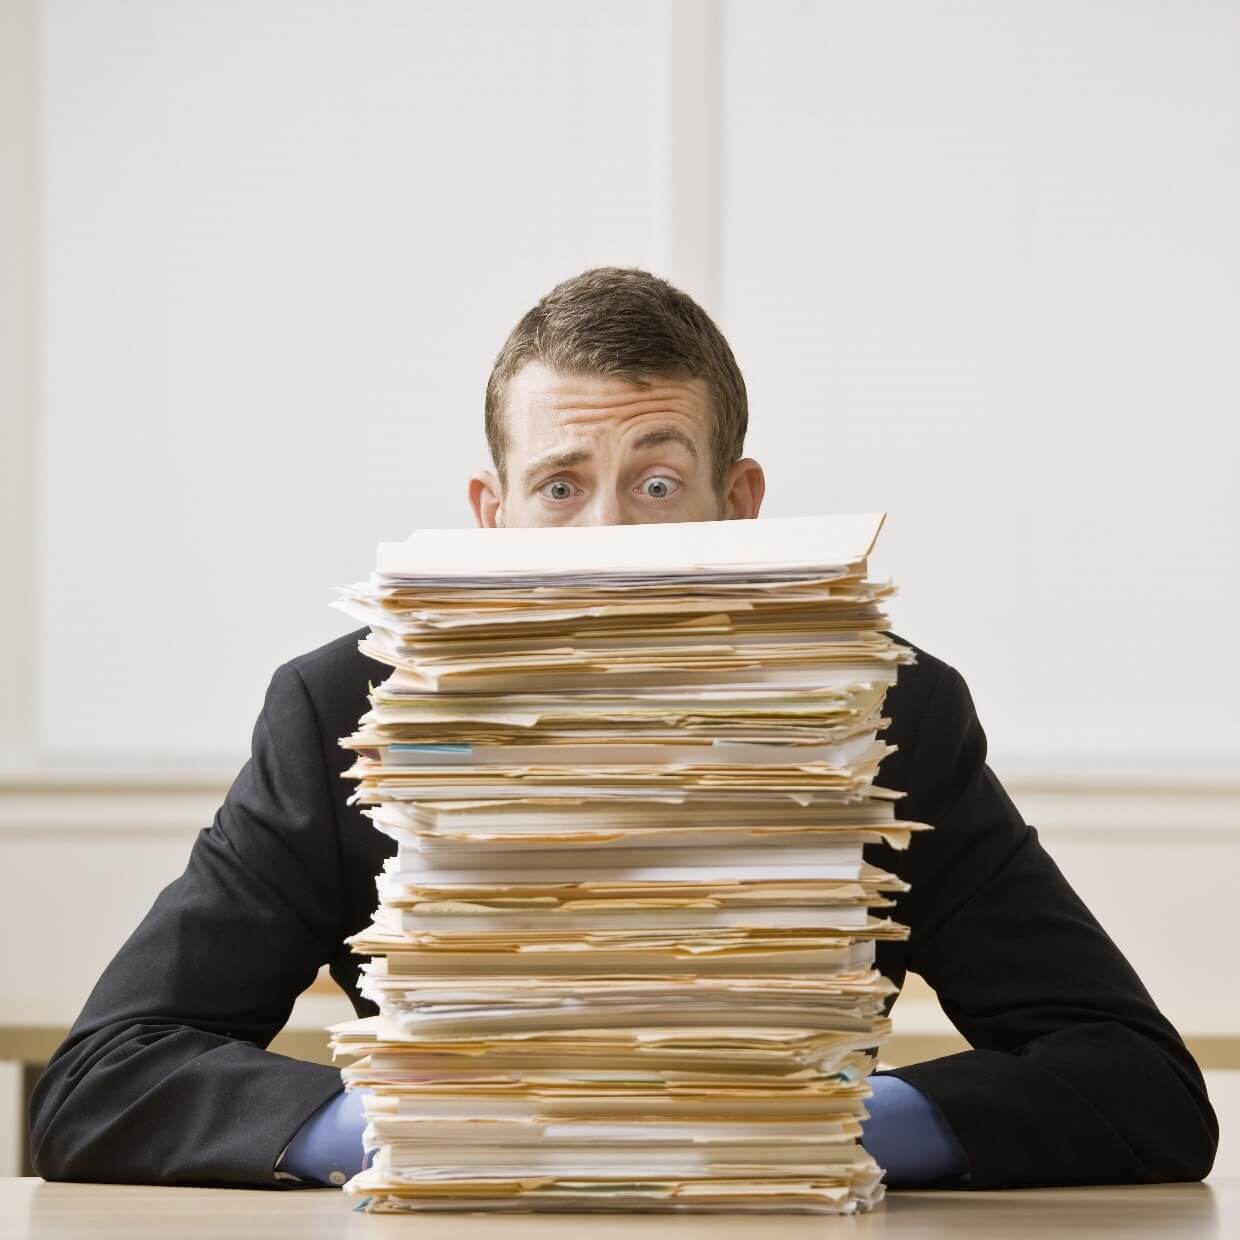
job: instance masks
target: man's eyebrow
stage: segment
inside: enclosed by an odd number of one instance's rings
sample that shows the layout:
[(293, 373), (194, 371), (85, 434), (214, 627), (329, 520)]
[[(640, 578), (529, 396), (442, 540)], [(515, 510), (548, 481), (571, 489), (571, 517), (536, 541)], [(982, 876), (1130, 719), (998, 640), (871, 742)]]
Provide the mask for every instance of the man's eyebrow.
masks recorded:
[(537, 460), (527, 467), (522, 476), (523, 485), (527, 485), (532, 482), (535, 476), (549, 469), (559, 469), (568, 468), (582, 463), (589, 459), (592, 454), (586, 449), (576, 449), (562, 452), (549, 454)]
[(634, 444), (634, 448), (638, 450), (657, 446), (667, 443), (677, 443), (683, 446), (696, 458), (698, 454), (696, 446), (691, 437), (681, 430), (674, 427), (664, 427), (651, 430), (640, 437)]

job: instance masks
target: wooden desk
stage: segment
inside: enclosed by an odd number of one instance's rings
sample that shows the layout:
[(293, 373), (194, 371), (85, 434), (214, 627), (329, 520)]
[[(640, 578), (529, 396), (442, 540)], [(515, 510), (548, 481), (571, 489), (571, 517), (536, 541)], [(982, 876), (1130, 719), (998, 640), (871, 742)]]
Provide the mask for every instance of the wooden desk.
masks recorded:
[(711, 1215), (707, 1216), (380, 1216), (355, 1213), (353, 1200), (334, 1190), (252, 1191), (45, 1183), (37, 1179), (0, 1179), (0, 1235), (7, 1240), (199, 1240), (226, 1235), (231, 1240), (410, 1240), (431, 1235), (437, 1240), (573, 1240), (585, 1234), (592, 1240), (751, 1240), (791, 1240), (892, 1237), (908, 1240), (1004, 1240), (1029, 1237), (1172, 1237), (1179, 1240), (1240, 1235), (1240, 1180), (1224, 1179), (1197, 1184), (969, 1192), (891, 1192), (874, 1213), (852, 1217)]

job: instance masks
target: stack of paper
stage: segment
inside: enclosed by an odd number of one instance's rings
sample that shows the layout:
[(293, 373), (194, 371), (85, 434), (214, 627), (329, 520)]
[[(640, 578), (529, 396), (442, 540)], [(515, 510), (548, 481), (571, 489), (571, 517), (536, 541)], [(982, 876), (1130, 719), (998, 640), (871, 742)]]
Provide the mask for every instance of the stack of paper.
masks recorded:
[(889, 638), (881, 603), (895, 587), (866, 580), (866, 563), (884, 514), (584, 528), (419, 531), (402, 544), (383, 544), (369, 582), (341, 589), (337, 607), (371, 626), (360, 650), (393, 668), (344, 746), (356, 752), (354, 801), (397, 846), (380, 876), (374, 924), (348, 941), (364, 956), (362, 988), (381, 1014), (332, 1027), (347, 1086), (364, 1089), (374, 1163), (345, 1186), (377, 1210), (796, 1210), (843, 1214), (869, 1208), (883, 1196), (882, 1170), (857, 1141), (893, 985), (874, 969), (876, 939), (907, 937), (907, 928), (877, 913), (908, 885), (862, 860), (867, 841), (905, 848), (917, 824), (895, 819), (897, 792), (877, 786), (885, 693), (913, 652)]

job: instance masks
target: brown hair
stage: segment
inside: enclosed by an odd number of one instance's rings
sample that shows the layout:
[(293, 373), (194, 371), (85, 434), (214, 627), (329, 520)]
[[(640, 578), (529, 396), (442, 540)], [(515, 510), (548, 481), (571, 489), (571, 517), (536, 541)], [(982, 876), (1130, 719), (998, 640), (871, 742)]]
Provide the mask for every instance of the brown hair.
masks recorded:
[(502, 407), (508, 382), (527, 362), (536, 361), (561, 373), (617, 376), (646, 387), (651, 376), (705, 380), (713, 396), (712, 456), (714, 489), (721, 490), (728, 467), (742, 455), (747, 423), (747, 395), (744, 381), (727, 341), (706, 312), (693, 299), (661, 278), (638, 268), (603, 267), (590, 269), (557, 285), (521, 318), (498, 354), (485, 390), (485, 430), (492, 458), (503, 486), (508, 443)]

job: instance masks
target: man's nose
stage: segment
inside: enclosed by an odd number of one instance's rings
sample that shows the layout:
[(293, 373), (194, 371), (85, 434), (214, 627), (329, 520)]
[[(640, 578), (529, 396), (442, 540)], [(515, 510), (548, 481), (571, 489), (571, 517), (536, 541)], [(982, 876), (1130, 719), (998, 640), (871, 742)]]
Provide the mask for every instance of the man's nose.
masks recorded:
[(621, 497), (613, 490), (604, 490), (600, 489), (596, 494), (584, 513), (584, 524), (593, 525), (613, 525), (637, 523), (622, 501)]

